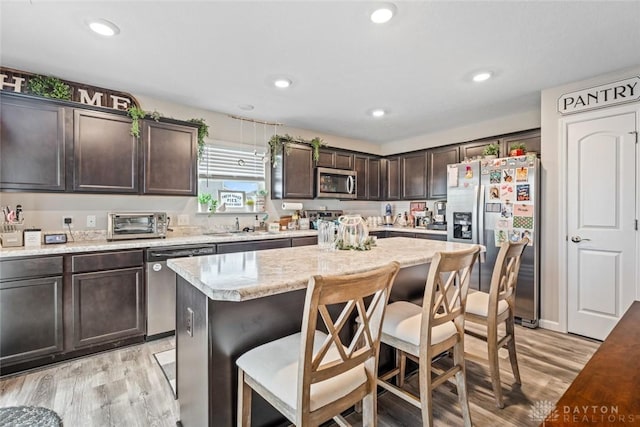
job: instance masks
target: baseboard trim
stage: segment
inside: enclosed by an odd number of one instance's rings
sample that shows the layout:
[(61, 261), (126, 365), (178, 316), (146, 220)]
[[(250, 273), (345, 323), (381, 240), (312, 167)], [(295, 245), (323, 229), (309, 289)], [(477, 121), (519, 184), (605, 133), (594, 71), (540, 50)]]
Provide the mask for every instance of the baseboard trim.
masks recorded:
[(563, 333), (566, 333), (567, 331), (563, 329), (559, 323), (559, 322), (547, 320), (545, 319), (540, 319), (539, 322), (538, 326), (541, 328), (550, 330)]

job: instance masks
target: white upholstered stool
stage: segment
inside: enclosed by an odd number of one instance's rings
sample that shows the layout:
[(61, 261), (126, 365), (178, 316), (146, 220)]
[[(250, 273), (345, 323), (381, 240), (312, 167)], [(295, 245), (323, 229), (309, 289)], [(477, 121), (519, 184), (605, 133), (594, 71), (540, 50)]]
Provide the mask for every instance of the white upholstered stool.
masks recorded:
[[(399, 264), (394, 262), (384, 267), (370, 272), (341, 276), (315, 276), (310, 280), (307, 291), (301, 332), (265, 344), (249, 351), (238, 359), (238, 426), (251, 426), (251, 394), (253, 389), (297, 426), (316, 426), (335, 417), (343, 425), (347, 424), (339, 414), (359, 402), (363, 402), (363, 425), (376, 426), (376, 380), (381, 326), (388, 300), (390, 289), (399, 269)], [(357, 326), (354, 337), (347, 345), (343, 344), (339, 335), (340, 331), (351, 327), (355, 313), (362, 321)], [(338, 316), (331, 317), (328, 307), (336, 304), (345, 305)], [(317, 322), (321, 319), (329, 334), (316, 330)]]

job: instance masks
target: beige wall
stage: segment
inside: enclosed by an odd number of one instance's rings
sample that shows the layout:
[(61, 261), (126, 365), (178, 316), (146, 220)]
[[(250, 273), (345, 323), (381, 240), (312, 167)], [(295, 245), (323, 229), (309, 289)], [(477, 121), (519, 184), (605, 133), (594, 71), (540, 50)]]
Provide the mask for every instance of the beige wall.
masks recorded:
[[(557, 87), (543, 90), (541, 94), (542, 164), (542, 188), (543, 200), (541, 224), (542, 228), (541, 245), (541, 326), (565, 332), (567, 327), (566, 290), (566, 242), (564, 233), (566, 221), (562, 208), (565, 204), (563, 188), (564, 182), (565, 164), (561, 163), (561, 138), (559, 121), (562, 117), (557, 111), (557, 101), (560, 96), (566, 93), (612, 82), (634, 76), (640, 75), (640, 66)], [(640, 285), (638, 285), (638, 295), (640, 295)]]
[(382, 145), (381, 149), (382, 155), (388, 155), (410, 151), (458, 143), (514, 132), (536, 128), (540, 127), (540, 110), (533, 110), (528, 112), (506, 116), (491, 120), (467, 125), (438, 132), (418, 136), (403, 140), (391, 142)]

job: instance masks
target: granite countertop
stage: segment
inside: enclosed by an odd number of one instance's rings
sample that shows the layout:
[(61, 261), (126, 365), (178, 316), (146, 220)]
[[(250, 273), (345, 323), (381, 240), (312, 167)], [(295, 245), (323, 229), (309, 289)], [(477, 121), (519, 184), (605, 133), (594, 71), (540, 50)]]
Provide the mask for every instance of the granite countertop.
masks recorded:
[(226, 233), (206, 235), (200, 235), (147, 239), (113, 241), (99, 240), (63, 244), (45, 245), (37, 247), (9, 247), (0, 249), (0, 259), (16, 257), (63, 254), (96, 251), (104, 251), (181, 245), (214, 243), (235, 242), (313, 236), (317, 235), (317, 230), (300, 230), (296, 231), (283, 231), (275, 233), (261, 232)]
[(377, 246), (368, 251), (321, 251), (317, 245), (300, 247), (175, 259), (168, 260), (168, 266), (211, 299), (223, 301), (243, 301), (305, 288), (310, 277), (317, 274), (330, 275), (363, 272), (382, 266), (392, 261), (398, 261), (402, 267), (429, 263), (436, 251), (449, 251), (470, 247), (468, 244), (400, 237), (377, 240)]

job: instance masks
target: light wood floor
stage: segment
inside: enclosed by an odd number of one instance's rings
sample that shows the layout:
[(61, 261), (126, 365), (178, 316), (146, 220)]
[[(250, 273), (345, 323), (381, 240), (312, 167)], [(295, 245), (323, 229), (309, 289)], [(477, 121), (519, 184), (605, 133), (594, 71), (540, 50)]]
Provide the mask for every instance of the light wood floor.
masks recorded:
[[(173, 337), (151, 342), (59, 364), (24, 374), (0, 379), (0, 407), (19, 405), (43, 406), (54, 410), (62, 417), (65, 427), (150, 426), (174, 426), (179, 417), (179, 408), (162, 373), (152, 354), (170, 348), (174, 345)], [(501, 355), (501, 371), (505, 402), (505, 408), (501, 410), (495, 407), (486, 365), (471, 361), (467, 362), (467, 378), (474, 426), (536, 426), (541, 423), (530, 418), (530, 409), (535, 402), (545, 400), (555, 403), (600, 344), (578, 337), (538, 329), (534, 330), (517, 327), (516, 336), (520, 370), (523, 384), (520, 388), (514, 385), (506, 352)], [(420, 410), (385, 392), (379, 399), (379, 426), (421, 426)], [(434, 395), (436, 425), (462, 425), (454, 386), (447, 384), (438, 388)], [(467, 351), (479, 355), (486, 354), (483, 343), (468, 337), (465, 341)], [(362, 425), (357, 413), (348, 418), (354, 425)], [(415, 390), (418, 380), (413, 376), (407, 385)]]

